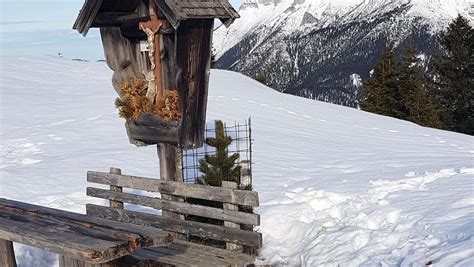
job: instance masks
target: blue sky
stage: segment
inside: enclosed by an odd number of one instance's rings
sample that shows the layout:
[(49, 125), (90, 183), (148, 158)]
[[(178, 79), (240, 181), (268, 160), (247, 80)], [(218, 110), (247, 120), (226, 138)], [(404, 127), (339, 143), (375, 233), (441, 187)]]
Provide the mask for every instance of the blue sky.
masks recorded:
[[(0, 0), (0, 55), (5, 56), (28, 55), (57, 55), (59, 52), (68, 58), (81, 58), (91, 60), (103, 59), (100, 37), (97, 30), (91, 30), (86, 39), (71, 29), (75, 20), (85, 0)], [(238, 10), (244, 0), (230, 0), (231, 4)]]

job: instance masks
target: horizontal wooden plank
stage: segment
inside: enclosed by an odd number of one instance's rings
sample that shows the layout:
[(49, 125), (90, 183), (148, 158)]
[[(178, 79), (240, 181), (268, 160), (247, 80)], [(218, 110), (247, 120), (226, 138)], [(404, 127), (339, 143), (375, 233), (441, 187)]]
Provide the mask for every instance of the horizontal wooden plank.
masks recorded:
[[(123, 243), (128, 243), (132, 248), (137, 246), (136, 242), (141, 240), (142, 236), (136, 233), (132, 233), (98, 225), (94, 225), (82, 222), (70, 221), (67, 219), (50, 216), (38, 215), (31, 212), (26, 212), (22, 210), (10, 209), (5, 210), (0, 205), (0, 218), (8, 219), (13, 223), (26, 223), (31, 226), (37, 226), (42, 227), (43, 231), (56, 231), (81, 236), (89, 237), (101, 241), (103, 240), (112, 242)], [(144, 239), (144, 243), (147, 245), (148, 240)], [(148, 245), (152, 245), (149, 242)]]
[(175, 240), (170, 245), (161, 247), (156, 247), (141, 249), (134, 253), (133, 256), (141, 260), (152, 260), (168, 264), (179, 264), (181, 266), (245, 266), (253, 262), (254, 258), (253, 257), (242, 253), (238, 253), (226, 250), (179, 240)]
[(178, 196), (188, 197), (208, 200), (255, 207), (259, 206), (258, 193), (253, 191), (237, 190), (226, 188), (208, 186), (156, 179), (135, 176), (111, 174), (104, 172), (89, 171), (87, 174), (87, 182), (124, 187), (167, 194)]
[(260, 248), (262, 245), (262, 238), (260, 233), (222, 226), (214, 225), (191, 221), (179, 220), (164, 217), (140, 212), (108, 208), (91, 204), (86, 204), (87, 214), (102, 218), (143, 225), (156, 227), (165, 230), (183, 234), (187, 234), (224, 241), (256, 248)]
[(100, 241), (90, 238), (62, 232), (48, 227), (35, 226), (27, 223), (15, 222), (0, 217), (0, 238), (39, 248), (53, 252), (58, 254), (67, 255), (73, 258), (93, 263), (103, 263), (130, 253), (127, 249), (127, 245), (106, 241)]
[(170, 258), (174, 260), (179, 260), (183, 265), (190, 266), (230, 266), (231, 262), (214, 256), (204, 255), (197, 253), (194, 251), (184, 251), (177, 249), (174, 247), (163, 247), (159, 248), (154, 248), (150, 250), (156, 253), (165, 254), (160, 257), (160, 262), (167, 263), (165, 258)]
[(151, 262), (156, 261), (156, 262), (168, 264), (174, 266), (184, 267), (189, 266), (186, 262), (181, 259), (181, 258), (174, 255), (169, 255), (155, 251), (142, 249), (134, 253), (133, 256), (134, 258), (144, 262)]
[(179, 247), (182, 249), (184, 248), (186, 251), (191, 250), (200, 251), (204, 255), (216, 255), (219, 257), (224, 258), (235, 261), (243, 261), (247, 263), (252, 262), (254, 258), (254, 256), (249, 255), (233, 251), (229, 251), (229, 250), (211, 247), (204, 245), (194, 243), (180, 240), (173, 240), (173, 242), (167, 246), (174, 247)]
[(129, 242), (131, 247), (136, 247), (135, 242), (139, 242), (143, 241), (146, 245), (151, 245), (151, 243), (140, 234), (122, 230), (118, 230), (107, 226), (89, 223), (89, 222), (73, 220), (58, 216), (53, 216), (46, 214), (40, 214), (26, 210), (4, 206), (0, 205), (0, 217), (9, 220), (13, 223), (27, 223), (32, 226), (37, 226), (45, 228), (45, 232), (48, 227), (51, 230), (59, 229), (60, 232), (65, 232), (69, 233), (112, 242)]
[(63, 211), (5, 199), (0, 199), (0, 238), (34, 246), (73, 258), (93, 263), (103, 263), (127, 255), (141, 247), (165, 244), (171, 242), (171, 237), (165, 232), (155, 228), (124, 223)]
[(227, 210), (216, 208), (186, 203), (165, 200), (158, 198), (138, 195), (107, 190), (88, 187), (87, 190), (87, 195), (90, 196), (114, 201), (118, 201), (138, 205), (150, 207), (157, 209), (161, 209), (184, 214), (193, 215), (226, 221), (251, 225), (260, 225), (260, 217), (258, 214), (254, 214), (236, 211)]
[(195, 264), (199, 266), (226, 266), (230, 265), (230, 261), (213, 256), (199, 254), (200, 251), (191, 251), (183, 250), (177, 247), (165, 246), (167, 247), (153, 248), (153, 251), (157, 251), (161, 253), (176, 257), (179, 257), (183, 259), (188, 260), (188, 263)]
[(154, 227), (149, 227), (119, 222), (115, 220), (109, 220), (101, 218), (88, 216), (84, 214), (79, 214), (66, 211), (31, 204), (17, 201), (0, 198), (0, 207), (6, 207), (16, 209), (21, 209), (25, 211), (30, 212), (43, 217), (46, 216), (63, 218), (75, 223), (90, 227), (103, 227), (112, 228), (116, 230), (123, 231), (130, 233), (134, 233), (152, 238), (154, 242), (152, 245), (159, 245), (169, 241), (169, 236), (163, 231)]
[[(237, 263), (241, 266), (246, 266), (244, 265), (253, 262), (254, 257), (249, 255), (234, 251), (211, 247), (210, 246), (197, 244), (185, 241), (175, 240), (179, 242), (174, 242), (164, 247), (169, 248), (174, 250), (180, 251), (184, 254), (193, 255), (201, 255), (206, 258), (211, 258), (224, 259), (228, 262)], [(161, 249), (158, 247), (152, 247), (149, 249), (157, 250)]]
[(171, 125), (168, 123), (166, 123), (158, 117), (149, 113), (144, 114), (135, 120), (127, 120), (126, 124), (127, 132), (132, 139), (137, 140), (143, 142), (148, 145), (163, 143), (170, 143), (177, 144), (179, 141), (179, 134), (178, 125)]

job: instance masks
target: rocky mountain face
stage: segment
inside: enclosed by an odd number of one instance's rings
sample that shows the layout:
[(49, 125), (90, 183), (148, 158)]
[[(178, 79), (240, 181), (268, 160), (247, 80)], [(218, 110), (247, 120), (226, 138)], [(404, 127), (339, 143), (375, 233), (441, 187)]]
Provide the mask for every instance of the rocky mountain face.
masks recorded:
[(399, 51), (410, 38), (420, 53), (426, 59), (440, 48), (435, 35), (445, 28), (453, 18), (460, 14), (474, 22), (474, 0), (246, 0), (239, 10), (241, 17), (229, 28), (221, 27), (216, 30), (214, 36), (214, 46), (217, 56), (216, 67), (238, 71), (252, 77), (262, 75), (273, 88), (283, 92), (357, 108), (362, 80), (368, 77), (387, 41), (392, 40)]

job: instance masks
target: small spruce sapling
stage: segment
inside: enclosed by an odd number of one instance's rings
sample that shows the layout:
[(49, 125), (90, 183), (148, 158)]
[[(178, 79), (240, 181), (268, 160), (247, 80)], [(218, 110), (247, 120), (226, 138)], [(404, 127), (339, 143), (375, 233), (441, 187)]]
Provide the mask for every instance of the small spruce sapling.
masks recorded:
[(228, 149), (233, 140), (232, 137), (226, 135), (224, 131), (224, 125), (222, 121), (215, 121), (215, 138), (206, 138), (206, 144), (216, 149), (216, 153), (213, 155), (206, 155), (205, 158), (200, 160), (200, 171), (203, 175), (198, 179), (198, 183), (213, 186), (221, 186), (223, 181), (231, 181), (240, 184), (240, 180), (241, 166), (235, 166), (236, 162), (239, 158), (239, 154), (235, 153), (229, 156)]

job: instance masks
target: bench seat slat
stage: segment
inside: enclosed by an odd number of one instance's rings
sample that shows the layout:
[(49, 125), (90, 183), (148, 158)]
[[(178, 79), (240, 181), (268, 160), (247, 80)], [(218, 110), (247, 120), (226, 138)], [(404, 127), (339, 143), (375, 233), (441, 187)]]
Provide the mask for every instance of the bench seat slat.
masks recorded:
[(176, 257), (176, 255), (170, 255), (151, 250), (149, 250), (141, 249), (133, 254), (133, 257), (141, 261), (156, 261), (160, 263), (163, 263), (181, 267), (188, 266), (187, 259), (181, 259), (180, 257)]
[(158, 192), (165, 194), (202, 199), (235, 204), (240, 205), (257, 207), (259, 204), (258, 193), (253, 191), (239, 190), (201, 185), (195, 184), (191, 184), (173, 181), (168, 181), (143, 177), (113, 174), (102, 172), (88, 171), (87, 176), (87, 182), (130, 188), (147, 191)]
[(154, 248), (150, 250), (171, 256), (175, 258), (180, 258), (188, 264), (204, 265), (211, 266), (222, 266), (229, 265), (229, 262), (224, 259), (215, 256), (211, 256), (207, 255), (205, 256), (195, 251), (185, 251), (178, 249), (175, 247), (171, 247), (167, 246), (167, 247)]
[(209, 207), (187, 203), (165, 200), (158, 198), (138, 195), (95, 188), (87, 187), (87, 195), (90, 196), (110, 200), (123, 202), (150, 207), (157, 209), (162, 209), (174, 212), (191, 215), (195, 215), (203, 217), (251, 225), (260, 225), (260, 217), (258, 214), (254, 214), (236, 211), (226, 210), (218, 208)]
[(170, 236), (164, 231), (154, 228), (122, 223), (64, 211), (57, 210), (5, 199), (0, 199), (0, 239), (8, 240), (41, 248), (76, 259), (92, 263), (104, 263), (129, 254), (142, 246), (160, 245), (171, 241)]
[(69, 233), (55, 231), (51, 229), (20, 222), (14, 222), (0, 217), (0, 238), (44, 249), (60, 254), (66, 254), (73, 258), (90, 262), (95, 262), (99, 263), (109, 261), (123, 255), (128, 255), (127, 245), (120, 245), (119, 243), (102, 240), (99, 240), (84, 236), (80, 236)]
[(189, 234), (233, 243), (258, 248), (262, 247), (262, 238), (260, 233), (210, 224), (191, 221), (177, 220), (140, 212), (117, 209), (113, 209), (101, 206), (90, 204), (86, 204), (87, 214), (113, 220), (130, 223), (138, 224), (155, 227), (165, 230), (183, 234)]
[(178, 247), (181, 249), (198, 251), (204, 255), (216, 255), (219, 257), (229, 259), (236, 261), (245, 261), (247, 262), (253, 259), (253, 256), (224, 249), (217, 248), (190, 242), (186, 241), (179, 240), (175, 240), (168, 246), (172, 246)]
[(179, 240), (175, 240), (171, 245), (160, 247), (152, 247), (139, 250), (133, 254), (133, 256), (142, 260), (153, 260), (168, 264), (176, 264), (180, 266), (243, 266), (246, 264), (253, 262), (253, 257), (248, 255), (217, 248), (207, 246)]
[[(128, 240), (132, 242), (141, 238), (139, 234), (125, 232), (106, 227), (95, 225), (75, 222), (64, 219), (46, 215), (42, 216), (36, 216), (32, 213), (16, 209), (10, 210), (3, 210), (0, 213), (0, 218), (8, 220), (17, 223), (26, 223), (28, 227), (36, 227), (40, 229), (44, 232), (60, 232), (74, 235), (83, 236), (103, 241), (108, 241), (117, 243), (123, 243), (124, 240)], [(112, 244), (106, 244), (106, 246), (110, 246)]]
[[(210, 250), (211, 246), (202, 246), (201, 248), (197, 249), (193, 247), (173, 243), (173, 244), (163, 247), (171, 250), (176, 251), (175, 254), (186, 254), (191, 258), (200, 256), (205, 259), (209, 258), (214, 262), (222, 264), (230, 262), (242, 262), (250, 260), (250, 256), (236, 252), (232, 252), (222, 249), (214, 249)], [(150, 248), (157, 251), (162, 251), (160, 247), (152, 248), (154, 247)], [(228, 252), (227, 254), (221, 253), (221, 251)], [(239, 257), (236, 255), (242, 255), (245, 257)]]
[(148, 227), (140, 225), (130, 224), (117, 221), (114, 221), (96, 217), (92, 217), (81, 214), (73, 213), (66, 211), (50, 208), (39, 206), (27, 203), (19, 202), (0, 198), (0, 208), (4, 207), (16, 209), (20, 209), (43, 216), (48, 216), (57, 217), (90, 227), (104, 227), (105, 225), (109, 228), (130, 233), (137, 234), (141, 236), (148, 236), (152, 238), (154, 242), (154, 245), (159, 245), (165, 243), (170, 238), (167, 233), (154, 227)]

